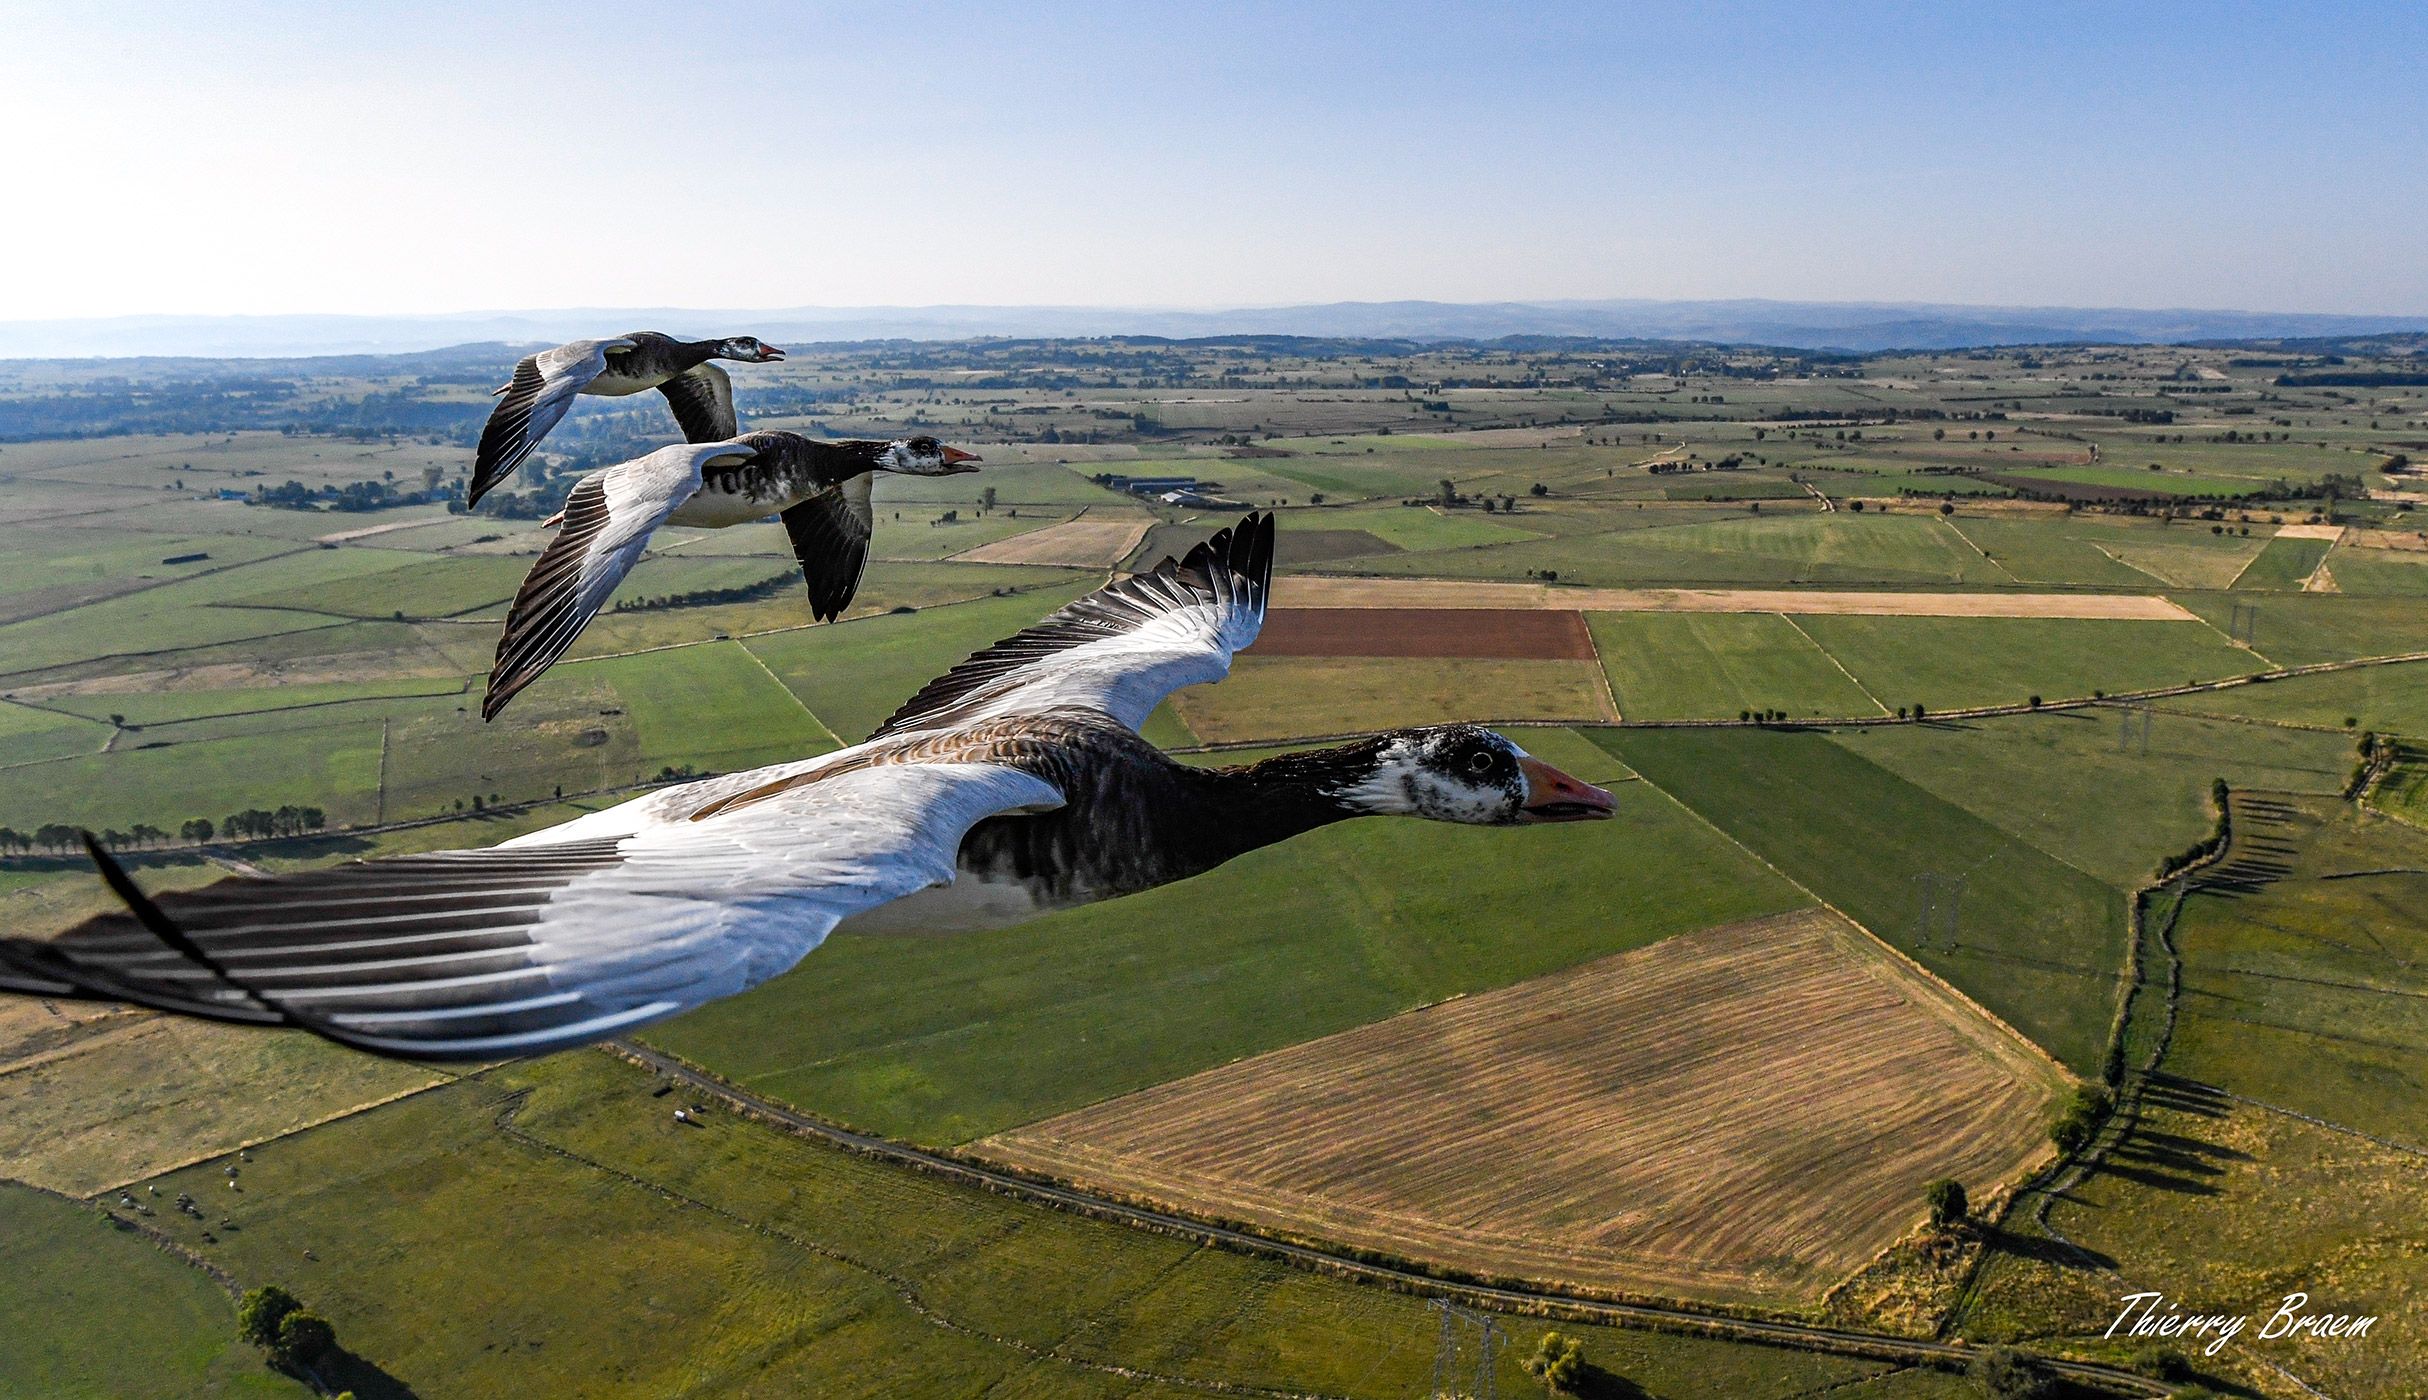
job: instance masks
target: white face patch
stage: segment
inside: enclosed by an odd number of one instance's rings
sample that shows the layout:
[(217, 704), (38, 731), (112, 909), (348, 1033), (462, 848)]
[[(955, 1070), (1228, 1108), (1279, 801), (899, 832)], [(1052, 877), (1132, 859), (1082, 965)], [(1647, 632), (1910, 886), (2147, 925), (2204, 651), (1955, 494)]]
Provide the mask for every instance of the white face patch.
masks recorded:
[(1345, 805), (1369, 814), (1410, 816), (1466, 824), (1499, 824), (1512, 820), (1522, 797), (1492, 778), (1474, 779), (1446, 771), (1441, 757), (1414, 739), (1398, 738), (1383, 749), (1369, 775), (1328, 795)]

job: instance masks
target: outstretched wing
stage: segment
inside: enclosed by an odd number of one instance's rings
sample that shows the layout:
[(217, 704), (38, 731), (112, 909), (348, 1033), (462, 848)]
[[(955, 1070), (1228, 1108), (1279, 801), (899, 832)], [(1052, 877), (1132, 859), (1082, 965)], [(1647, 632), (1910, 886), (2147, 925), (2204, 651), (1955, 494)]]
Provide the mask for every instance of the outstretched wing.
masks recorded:
[(1067, 605), (1037, 624), (970, 657), (914, 695), (871, 738), (965, 724), (989, 717), (1072, 706), (1097, 710), (1136, 730), (1162, 698), (1189, 684), (1219, 680), (1227, 674), (1233, 654), (1252, 643), (1262, 624), (1272, 569), (1274, 524), (1272, 515), (1249, 514), (1237, 527), (1218, 532), (1177, 562), (1168, 558), (1151, 572), (1131, 576)]
[(566, 413), (575, 397), (604, 371), (608, 352), (631, 347), (631, 340), (578, 341), (522, 359), (485, 426), (476, 456), (473, 480), (467, 494), (467, 505), (476, 505), (488, 491), (516, 469)]
[(839, 616), (851, 602), (865, 568), (873, 527), (872, 491), (873, 473), (861, 473), (785, 510), (780, 516), (805, 579), (815, 619), (828, 622)]
[(527, 576), (511, 606), (484, 697), (482, 714), (488, 720), (565, 653), (641, 556), (653, 531), (699, 488), (704, 466), (756, 455), (747, 445), (717, 444), (666, 448), (585, 476), (568, 495), (561, 528)]
[(0, 938), (0, 989), (45, 996), (123, 1000), (212, 1019), (299, 1026), (355, 1048), (412, 1059), (493, 1058), (546, 1052), (604, 1038), (747, 989), (794, 966), (843, 918), (952, 878), (956, 850), (969, 827), (992, 814), (1061, 806), (1062, 793), (1045, 780), (1001, 763), (899, 763), (849, 769), (699, 821), (658, 822), (630, 836), (410, 856), (287, 875), (230, 879), (191, 893), (145, 897), (96, 845), (93, 854), (132, 912), (93, 919), (50, 942)]
[(721, 367), (711, 362), (703, 363), (658, 385), (687, 440), (694, 443), (719, 442), (738, 436), (739, 429), (730, 378)]

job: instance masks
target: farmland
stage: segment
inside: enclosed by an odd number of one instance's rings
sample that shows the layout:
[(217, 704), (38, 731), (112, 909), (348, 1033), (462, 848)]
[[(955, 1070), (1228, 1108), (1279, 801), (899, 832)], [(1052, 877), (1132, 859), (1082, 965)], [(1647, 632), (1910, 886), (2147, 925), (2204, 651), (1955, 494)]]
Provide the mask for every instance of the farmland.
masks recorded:
[[(1206, 764), (1400, 724), (1496, 719), (1531, 753), (1616, 792), (1616, 822), (1501, 832), (1378, 819), (1339, 824), (1160, 891), (967, 938), (840, 934), (789, 976), (646, 1032), (648, 1044), (806, 1114), (1430, 1266), (2089, 1354), (2118, 1276), (2250, 1300), (2306, 1267), (2366, 1311), (2417, 1310), (2418, 1271), (2376, 1240), (2417, 1236), (2420, 1054), (2417, 744), (2428, 737), (2428, 661), (2356, 665), (2428, 651), (2428, 542), (2402, 444), (2428, 442), (2428, 390), (2277, 383), (2278, 364), (2327, 350), (2085, 347), (1849, 357), (1699, 347), (1115, 342), (810, 348), (734, 375), (746, 419), (826, 435), (934, 434), (984, 452), (980, 475), (878, 482), (870, 573), (844, 622), (811, 625), (780, 526), (666, 531), (564, 661), (489, 725), (477, 709), (503, 606), (550, 535), (538, 522), (579, 473), (671, 435), (657, 403), (582, 403), (500, 499), (460, 506), (496, 348), (286, 369), (352, 418), (170, 431), (155, 416), (243, 367), (194, 362), (97, 429), (88, 412), (132, 366), (0, 365), (0, 399), (25, 439), (0, 442), (0, 827), (92, 826), (156, 889), (200, 885), (240, 860), (275, 868), (505, 839), (679, 777), (810, 755), (863, 738), (929, 677), (1129, 567), (1180, 552), (1251, 505), (1279, 512), (1277, 612), (1228, 680), (1160, 706), (1146, 734)], [(360, 1392), (1178, 1395), (1220, 1385), (1352, 1396), (1411, 1394), (1429, 1375), (1437, 1318), (1418, 1300), (997, 1198), (734, 1121), (674, 1127), (647, 1074), (595, 1053), (450, 1075), (348, 1057), (305, 1039), (23, 1004), (0, 1021), (0, 1174), (83, 1198), (128, 1183), (217, 1192), (236, 1228), (171, 1219), (176, 1246), (247, 1283), (279, 1279), (337, 1319)], [(56, 1196), (0, 1186), (30, 1346), (0, 1357), (4, 1393), (292, 1393), (227, 1335), (225, 1292), (205, 1274)], [(1657, 1397), (1963, 1394), (1937, 1373), (1706, 1339), (1582, 1328), (1593, 1354)], [(2163, 1041), (2122, 1149), (2063, 1195), (2036, 1195), (1932, 1268), (1919, 1183), (1953, 1173), (1983, 1202), (2030, 1173), (2054, 1100)], [(2210, 834), (2216, 779), (2283, 869), (2194, 892), (2171, 931), (2183, 981), (2171, 1035), (2149, 1017), (2170, 946), (2129, 914), (2160, 864)], [(107, 902), (64, 851), (0, 848), (0, 924), (43, 934)], [(2334, 1395), (2386, 1394), (2416, 1354), (2396, 1349), (2293, 1368)], [(305, 803), (323, 810), (316, 835), (190, 839), (186, 823)], [(95, 1340), (100, 1282), (162, 1300), (156, 1327), (114, 1349)], [(2367, 730), (2411, 745), (2363, 811), (2341, 800)], [(1187, 504), (1099, 483), (1104, 473), (1194, 480)], [(2360, 372), (2408, 363), (2410, 341), (2337, 345)], [(413, 499), (357, 511), (326, 502), (368, 482)], [(2087, 1268), (2038, 1231), (2047, 1222), (2113, 1264)], [(2274, 1396), (2284, 1385), (2247, 1363), (2220, 1375)], [(2091, 700), (2191, 684), (2143, 710)]]
[[(1984, 1193), (2045, 1150), (2031, 1128), (2058, 1096), (2055, 1067), (1832, 916), (1809, 912), (1716, 928), (1232, 1064), (984, 1140), (977, 1150), (1060, 1178), (1485, 1273), (1724, 1298), (1813, 1296), (1905, 1231), (1913, 1197), (1931, 1177), (1959, 1176)], [(1727, 1204), (1749, 1196), (1768, 1202), (1756, 1215)]]

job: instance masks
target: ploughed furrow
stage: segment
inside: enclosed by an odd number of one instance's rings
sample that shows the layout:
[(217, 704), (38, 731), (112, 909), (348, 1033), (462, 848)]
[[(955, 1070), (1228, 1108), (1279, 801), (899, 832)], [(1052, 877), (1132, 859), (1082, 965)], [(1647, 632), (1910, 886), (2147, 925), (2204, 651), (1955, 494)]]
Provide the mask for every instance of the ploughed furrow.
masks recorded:
[(2041, 1154), (2040, 1129), (2063, 1084), (2054, 1065), (1832, 913), (1810, 910), (1701, 932), (1200, 1073), (987, 1139), (980, 1152), (1105, 1191), (1485, 1272), (1599, 1286), (1741, 1296), (1812, 1297), (1919, 1220), (1923, 1182), (1947, 1174), (1980, 1194), (2016, 1175)]

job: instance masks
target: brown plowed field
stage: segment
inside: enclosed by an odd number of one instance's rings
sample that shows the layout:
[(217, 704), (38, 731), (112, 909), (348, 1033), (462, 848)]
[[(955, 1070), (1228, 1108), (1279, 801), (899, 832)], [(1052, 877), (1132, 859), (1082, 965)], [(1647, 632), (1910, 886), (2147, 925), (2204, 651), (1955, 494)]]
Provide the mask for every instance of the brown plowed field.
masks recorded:
[(2045, 1154), (2042, 1128), (2061, 1088), (2061, 1072), (2016, 1037), (1833, 914), (1813, 909), (1705, 931), (1193, 1075), (981, 1141), (978, 1150), (1006, 1162), (1124, 1196), (1490, 1274), (1672, 1295), (1809, 1302), (1920, 1220), (1925, 1182), (1953, 1175), (1980, 1198)]
[(1269, 610), (1250, 654), (1281, 656), (1461, 657), (1499, 659), (1593, 660), (1596, 654), (1581, 613), (1532, 609), (1277, 609)]

